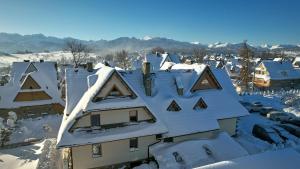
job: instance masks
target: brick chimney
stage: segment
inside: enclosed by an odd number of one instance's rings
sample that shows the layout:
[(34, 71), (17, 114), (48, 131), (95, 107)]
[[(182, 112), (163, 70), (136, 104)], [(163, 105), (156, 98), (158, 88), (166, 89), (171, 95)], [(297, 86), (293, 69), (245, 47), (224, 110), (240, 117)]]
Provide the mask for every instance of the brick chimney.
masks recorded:
[(143, 83), (145, 88), (145, 92), (147, 96), (151, 96), (152, 82), (150, 70), (150, 62), (143, 62), (142, 68), (143, 78)]
[(86, 68), (88, 72), (93, 72), (93, 63), (91, 62), (87, 62), (86, 64)]

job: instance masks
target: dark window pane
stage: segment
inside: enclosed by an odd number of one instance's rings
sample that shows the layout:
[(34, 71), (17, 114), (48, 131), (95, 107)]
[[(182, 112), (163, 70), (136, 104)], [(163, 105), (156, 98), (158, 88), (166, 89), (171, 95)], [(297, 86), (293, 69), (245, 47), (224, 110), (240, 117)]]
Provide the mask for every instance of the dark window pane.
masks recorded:
[(130, 149), (134, 148), (138, 148), (138, 138), (131, 138), (130, 141)]
[(137, 113), (139, 113), (135, 110), (133, 111), (131, 111), (129, 112), (130, 122), (137, 122), (138, 120)]
[(100, 115), (98, 114), (96, 115), (91, 115), (91, 126), (100, 126)]

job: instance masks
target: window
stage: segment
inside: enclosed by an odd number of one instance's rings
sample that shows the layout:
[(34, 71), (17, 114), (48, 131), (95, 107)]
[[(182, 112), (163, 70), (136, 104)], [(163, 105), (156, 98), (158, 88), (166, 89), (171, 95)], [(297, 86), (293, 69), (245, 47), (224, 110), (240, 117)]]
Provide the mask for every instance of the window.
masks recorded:
[(173, 142), (173, 137), (168, 137), (170, 138), (166, 138), (165, 137), (164, 142)]
[(134, 151), (138, 150), (138, 138), (131, 138), (130, 141), (129, 145), (130, 151)]
[(94, 114), (96, 115), (91, 115), (91, 125), (92, 127), (96, 126), (100, 126), (100, 114)]
[(113, 96), (114, 97), (118, 96), (122, 96), (122, 93), (114, 86), (110, 92), (109, 92), (108, 96)]
[(179, 105), (177, 104), (175, 100), (173, 100), (167, 109), (169, 111), (180, 111), (181, 109)]
[(93, 157), (101, 157), (102, 155), (102, 148), (101, 144), (93, 144), (92, 147), (92, 153)]
[(138, 111), (136, 110), (132, 110), (134, 111), (129, 111), (129, 116), (130, 122), (137, 122), (138, 120)]
[(194, 109), (198, 110), (199, 109), (206, 109), (207, 107), (207, 106), (203, 99), (201, 97), (196, 104), (195, 103)]

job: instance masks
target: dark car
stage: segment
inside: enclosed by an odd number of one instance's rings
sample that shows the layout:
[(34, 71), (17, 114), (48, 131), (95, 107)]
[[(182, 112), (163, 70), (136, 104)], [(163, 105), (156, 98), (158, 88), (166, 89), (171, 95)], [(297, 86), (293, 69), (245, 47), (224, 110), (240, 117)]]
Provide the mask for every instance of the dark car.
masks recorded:
[(277, 125), (283, 128), (292, 134), (298, 137), (299, 139), (300, 135), (300, 127), (290, 124), (279, 124)]
[(279, 144), (284, 142), (283, 140), (278, 134), (275, 130), (268, 126), (257, 124), (255, 124), (252, 130), (252, 134), (256, 137), (266, 141), (270, 143), (271, 144), (276, 143), (274, 144)]
[(282, 123), (286, 123), (294, 125), (300, 127), (300, 119), (289, 119), (291, 120), (286, 120), (282, 121)]

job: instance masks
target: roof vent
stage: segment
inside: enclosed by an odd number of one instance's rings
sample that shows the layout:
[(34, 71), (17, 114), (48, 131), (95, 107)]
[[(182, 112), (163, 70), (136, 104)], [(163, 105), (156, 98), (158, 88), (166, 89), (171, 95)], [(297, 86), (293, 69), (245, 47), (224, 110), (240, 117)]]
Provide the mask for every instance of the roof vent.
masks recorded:
[(30, 60), (24, 60), (24, 62), (30, 62)]
[(40, 59), (40, 62), (44, 62), (44, 59)]

